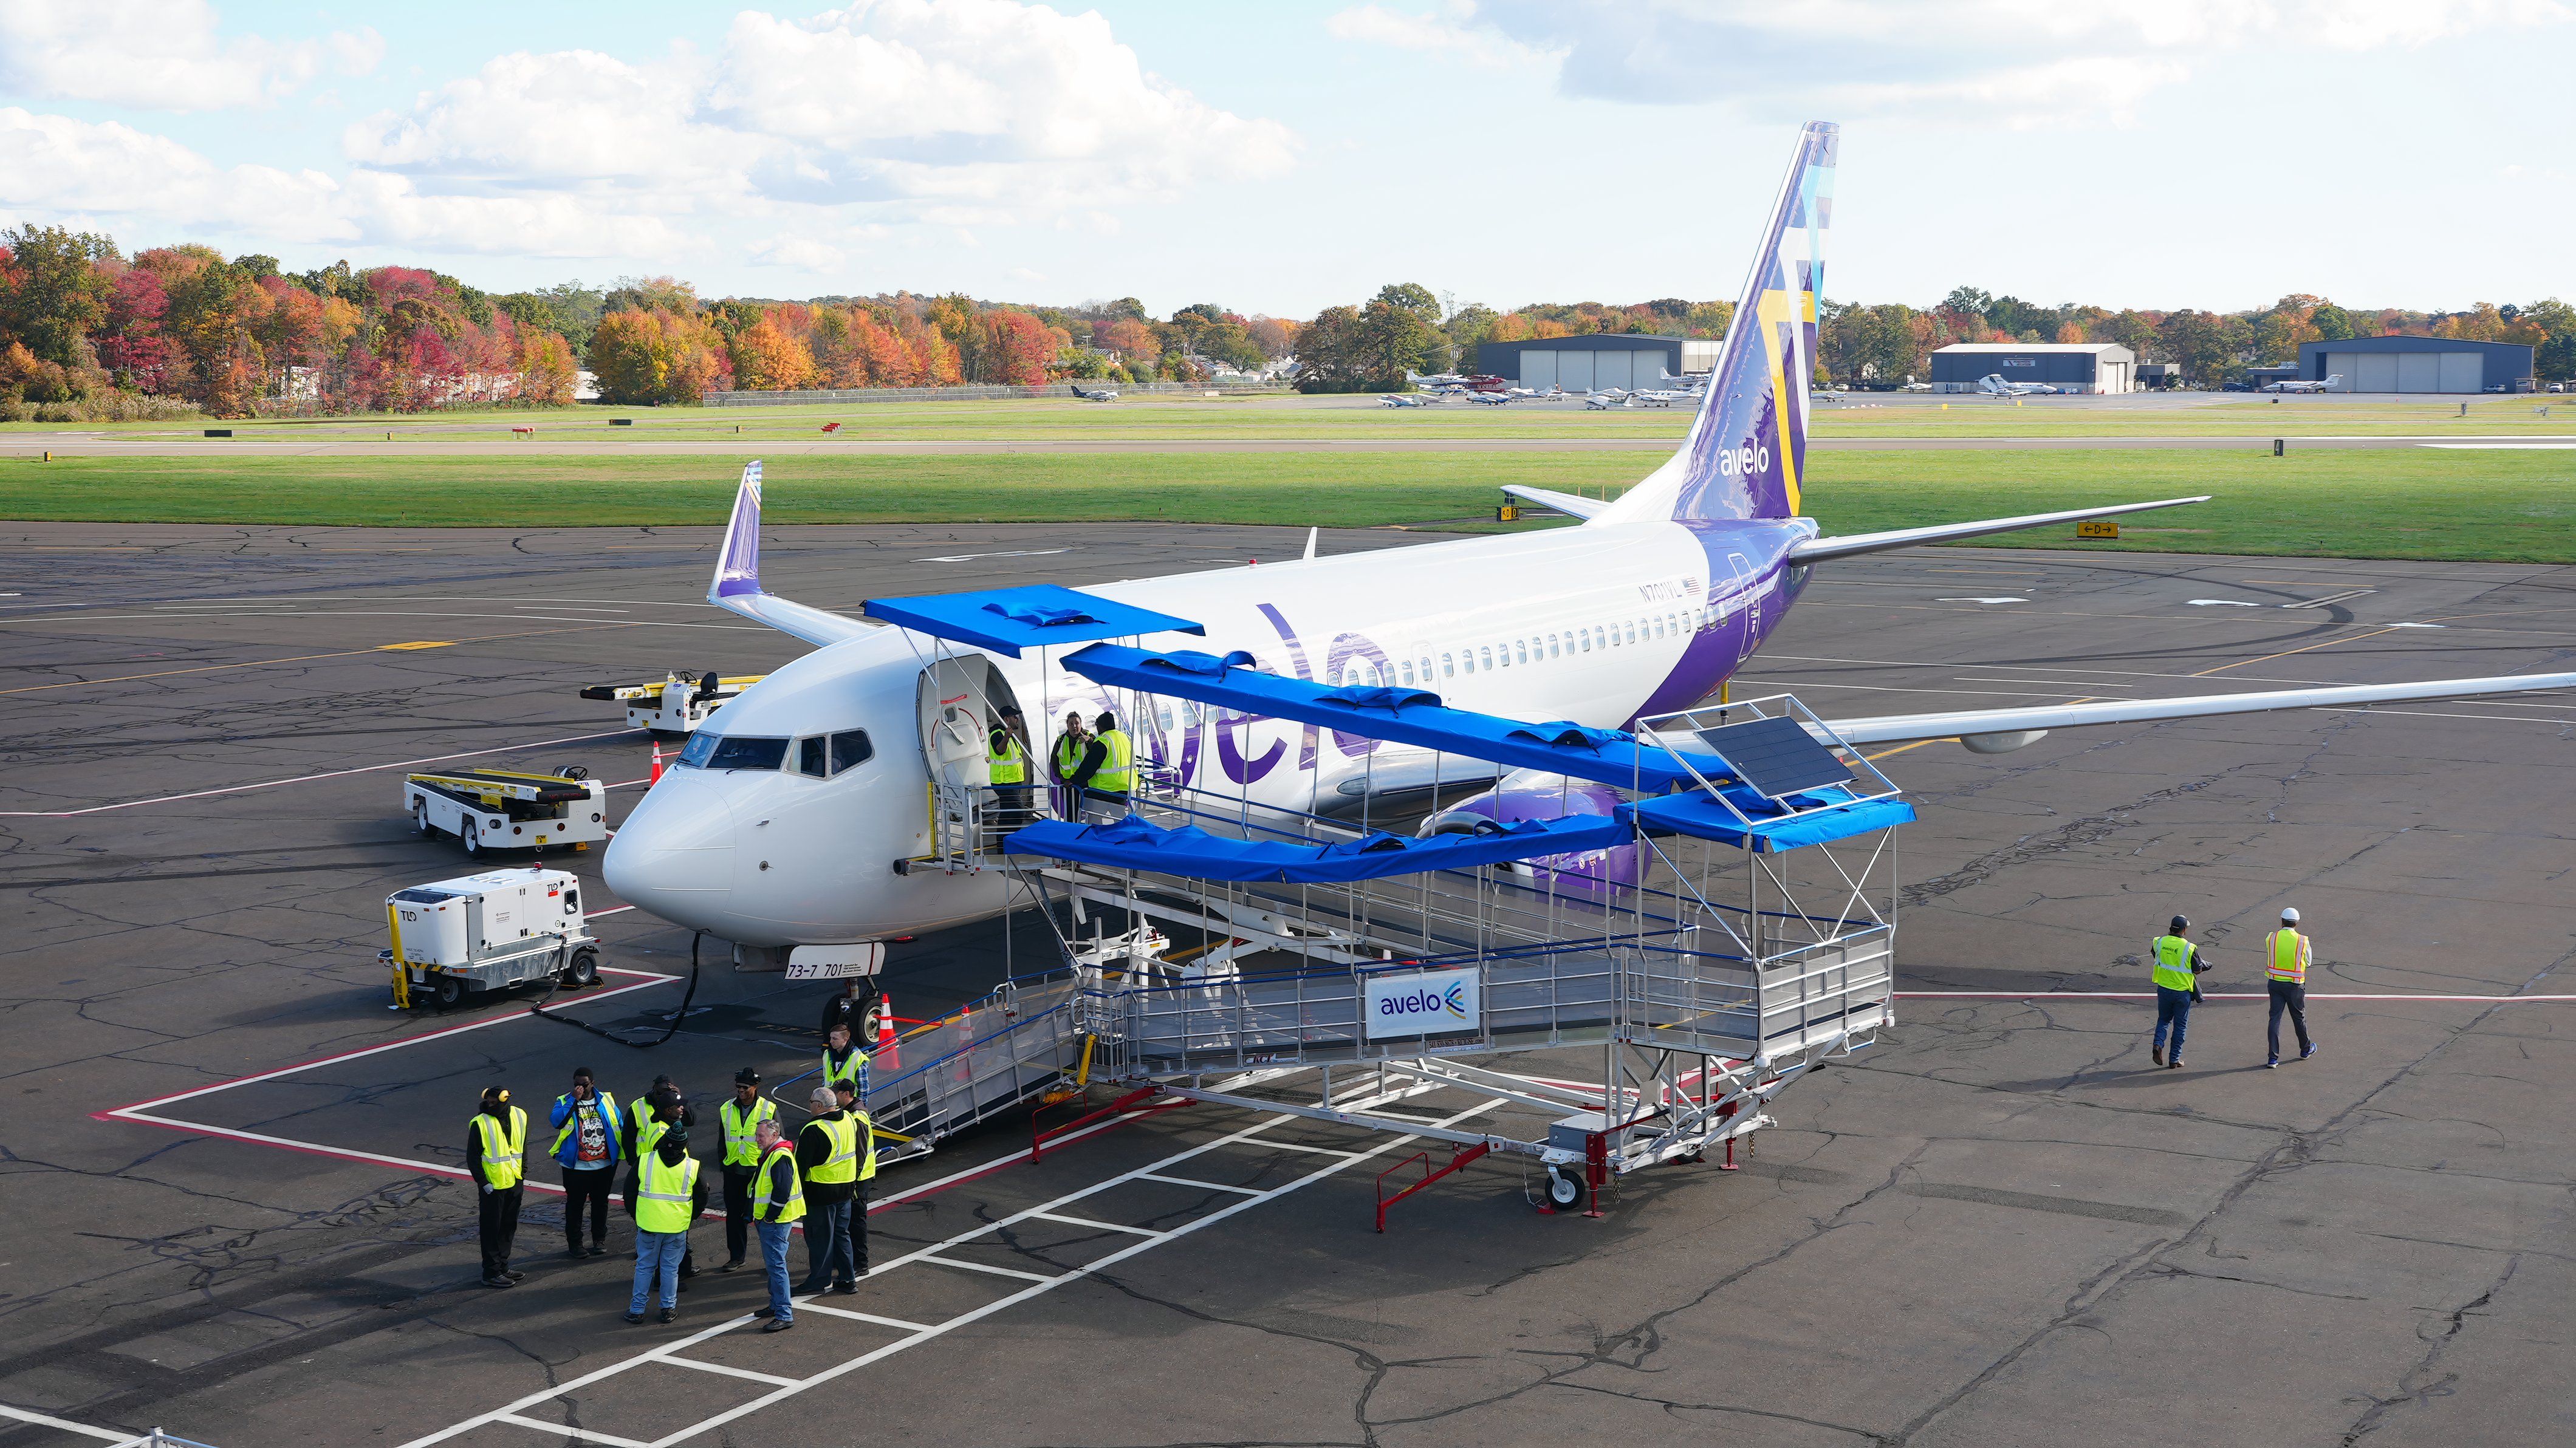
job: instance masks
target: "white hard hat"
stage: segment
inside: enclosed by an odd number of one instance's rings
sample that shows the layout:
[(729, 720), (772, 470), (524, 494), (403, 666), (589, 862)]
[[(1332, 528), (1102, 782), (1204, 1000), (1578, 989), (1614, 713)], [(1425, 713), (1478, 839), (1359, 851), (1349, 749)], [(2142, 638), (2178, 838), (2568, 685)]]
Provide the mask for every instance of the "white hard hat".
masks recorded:
[(2299, 912), (2294, 908), (2285, 908), (2280, 916), (2283, 924), (2295, 924), (2299, 922), (2300, 918)]

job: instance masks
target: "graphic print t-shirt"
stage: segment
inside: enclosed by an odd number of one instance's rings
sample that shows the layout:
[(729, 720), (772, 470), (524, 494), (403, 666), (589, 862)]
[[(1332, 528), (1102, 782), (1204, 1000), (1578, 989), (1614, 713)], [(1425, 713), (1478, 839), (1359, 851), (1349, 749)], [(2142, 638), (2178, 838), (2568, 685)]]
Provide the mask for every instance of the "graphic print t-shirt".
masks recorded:
[(591, 1102), (576, 1102), (576, 1169), (602, 1168), (609, 1164), (609, 1131), (594, 1098)]

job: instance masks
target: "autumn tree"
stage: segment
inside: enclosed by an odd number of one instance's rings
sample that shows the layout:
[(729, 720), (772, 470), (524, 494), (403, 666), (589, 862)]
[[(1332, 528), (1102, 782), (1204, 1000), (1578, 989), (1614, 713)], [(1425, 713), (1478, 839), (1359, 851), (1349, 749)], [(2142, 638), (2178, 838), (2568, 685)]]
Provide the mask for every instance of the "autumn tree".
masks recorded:
[(24, 344), (35, 357), (67, 368), (88, 365), (84, 352), (88, 334), (105, 320), (110, 281), (99, 265), (117, 259), (116, 247), (108, 237), (55, 226), (23, 225), (0, 234), (11, 260), (0, 276), (0, 329)]
[(734, 336), (729, 350), (735, 384), (745, 390), (784, 391), (811, 386), (816, 370), (814, 355), (803, 341), (787, 333), (773, 317), (764, 316)]

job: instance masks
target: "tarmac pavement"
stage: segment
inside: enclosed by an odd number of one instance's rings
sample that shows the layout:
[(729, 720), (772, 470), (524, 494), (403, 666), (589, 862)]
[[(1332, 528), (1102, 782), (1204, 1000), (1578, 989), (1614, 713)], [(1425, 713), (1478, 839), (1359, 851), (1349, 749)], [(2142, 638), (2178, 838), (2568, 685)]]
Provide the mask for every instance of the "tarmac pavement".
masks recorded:
[[(0, 1445), (94, 1442), (156, 1424), (209, 1444), (756, 1442), (1479, 1444), (1600, 1435), (1776, 1444), (2552, 1442), (2576, 1432), (2570, 1387), (2576, 920), (2565, 908), (2573, 696), (2514, 698), (2063, 733), (1997, 758), (1931, 742), (1881, 756), (1924, 813), (1904, 834), (1901, 1024), (1781, 1096), (1740, 1173), (1672, 1166), (1627, 1178), (1604, 1219), (1538, 1216), (1518, 1168), (1496, 1157), (1433, 1186), (1372, 1232), (1372, 1179), (1417, 1147), (1270, 1113), (1197, 1107), (1105, 1122), (1030, 1163), (1024, 1122), (973, 1133), (879, 1179), (873, 1277), (771, 1337), (728, 1326), (761, 1300), (756, 1273), (698, 1276), (673, 1327), (624, 1325), (629, 1259), (562, 1260), (557, 1198), (530, 1191), (516, 1290), (477, 1287), (473, 1197), (457, 1174), (474, 1092), (500, 1081), (537, 1115), (579, 1063), (624, 1097), (668, 1070), (709, 1114), (742, 1063), (782, 1081), (811, 1065), (820, 989), (707, 964), (671, 1044), (638, 1051), (499, 1001), (441, 1017), (390, 1012), (377, 962), (385, 893), (472, 868), (449, 842), (415, 840), (394, 805), (404, 760), (591, 765), (623, 813), (647, 769), (644, 742), (581, 684), (777, 666), (802, 646), (700, 602), (717, 529), (338, 530), (8, 524), (0, 700), (18, 706), (0, 753), (0, 1075), (20, 1098), (0, 1137), (15, 1231), (0, 1256), (0, 1406), (76, 1425), (0, 1427)], [(2559, 669), (2576, 649), (2576, 569), (1939, 549), (1829, 566), (1734, 693), (1790, 689), (1827, 716)], [(1296, 555), (1298, 528), (964, 525), (771, 528), (762, 553), (774, 589), (813, 604), (1022, 581), (1086, 582)], [(688, 935), (630, 910), (593, 922), (621, 973), (562, 1012), (627, 1034), (662, 1033), (690, 974)], [(901, 1014), (931, 1018), (1052, 950), (1025, 920), (894, 945), (886, 979)], [(2147, 1066), (2144, 943), (2180, 911), (2219, 964), (2179, 1072)], [(2322, 1053), (2265, 1072), (2255, 940), (2295, 903), (2318, 941), (2309, 1018)], [(1404, 545), (1421, 534), (1330, 534), (1325, 551)], [(556, 857), (608, 911), (594, 854)], [(1434, 1091), (1401, 1108), (1442, 1119), (1476, 1103)], [(1544, 1076), (1594, 1064), (1563, 1052), (1511, 1064)], [(702, 1268), (723, 1257), (720, 1224), (693, 1234)]]

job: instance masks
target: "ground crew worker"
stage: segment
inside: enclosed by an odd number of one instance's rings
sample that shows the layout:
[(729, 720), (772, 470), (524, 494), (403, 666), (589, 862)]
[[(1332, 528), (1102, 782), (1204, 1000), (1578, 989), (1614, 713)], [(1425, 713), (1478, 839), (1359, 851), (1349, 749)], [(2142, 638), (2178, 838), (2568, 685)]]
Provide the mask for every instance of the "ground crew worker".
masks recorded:
[(1126, 812), (1133, 775), (1133, 745), (1128, 735), (1118, 727), (1113, 713), (1104, 710), (1097, 718), (1094, 740), (1072, 782), (1086, 813), (1097, 808), (1112, 817)]
[(689, 1228), (704, 1208), (707, 1188), (697, 1160), (687, 1152), (685, 1134), (664, 1131), (640, 1161), (630, 1180), (624, 1203), (637, 1228), (637, 1259), (627, 1323), (642, 1323), (648, 1294), (658, 1287), (661, 1323), (672, 1322), (675, 1316), (679, 1265), (687, 1254)]
[[(2157, 1065), (2179, 1070), (2183, 1065), (2183, 1042), (2191, 1005), (2201, 997), (2196, 976), (2210, 968), (2191, 941), (2185, 938), (2191, 923), (2179, 914), (2171, 919), (2169, 933), (2152, 941), (2153, 977), (2157, 995), (2157, 1019), (2151, 1040), (2151, 1058)], [(2168, 1025), (2171, 1029), (2171, 1058), (2164, 1053)]]
[[(637, 1162), (651, 1144), (651, 1139), (660, 1129), (657, 1100), (665, 1092), (678, 1093), (674, 1079), (666, 1074), (657, 1076), (649, 1089), (632, 1100), (622, 1128), (623, 1138), (621, 1143), (624, 1159), (630, 1163)], [(681, 1120), (684, 1127), (694, 1127), (693, 1113), (683, 1104)]]
[(1106, 754), (1089, 738), (1087, 726), (1077, 709), (1066, 714), (1064, 732), (1059, 737), (1052, 754), (1053, 777), (1060, 790), (1056, 813), (1059, 818), (1076, 819), (1081, 811), (1081, 797), (1076, 778), (1088, 765), (1096, 770), (1095, 751), (1104, 759)]
[(993, 826), (1004, 834), (1027, 822), (1029, 814), (1028, 756), (1021, 713), (1016, 707), (1004, 705), (988, 739), (988, 775), (994, 796)]
[(478, 1111), (469, 1122), (467, 1157), (470, 1175), (478, 1187), (482, 1284), (490, 1288), (509, 1288), (526, 1274), (509, 1266), (522, 1197), (527, 1119), (525, 1111), (509, 1104), (509, 1091), (493, 1086), (482, 1091)]
[(799, 1132), (795, 1158), (808, 1196), (805, 1235), (808, 1252), (808, 1270), (797, 1290), (808, 1293), (856, 1291), (856, 1271), (851, 1254), (850, 1202), (858, 1172), (859, 1128), (839, 1104), (839, 1093), (831, 1087), (817, 1086), (808, 1097), (813, 1116)]
[(2276, 1069), (2280, 1061), (2280, 1022), (2285, 1011), (2289, 1014), (2301, 1049), (2299, 1059), (2308, 1059), (2317, 1053), (2304, 1021), (2305, 977), (2312, 962), (2312, 941), (2297, 929), (2301, 917), (2295, 908), (2284, 908), (2280, 918), (2280, 929), (2266, 938), (2264, 948), (2267, 968), (2268, 1020), (2267, 1027), (2268, 1069)]
[(867, 1214), (868, 1185), (877, 1173), (877, 1162), (874, 1154), (872, 1121), (860, 1100), (844, 1084), (835, 1086), (837, 1108), (851, 1119), (856, 1143), (856, 1168), (849, 1205), (849, 1224), (844, 1230), (849, 1242), (848, 1251), (853, 1273), (853, 1282), (869, 1273)]
[(864, 1099), (868, 1076), (869, 1053), (856, 1047), (851, 1029), (840, 1025), (829, 1033), (821, 1067), (822, 1085), (827, 1087), (846, 1081), (852, 1084), (855, 1093)]
[[(657, 1077), (657, 1087), (648, 1104), (650, 1115), (637, 1130), (636, 1171), (629, 1171), (628, 1186), (630, 1197), (636, 1188), (636, 1177), (644, 1160), (660, 1142), (667, 1138), (677, 1140), (683, 1153), (687, 1153), (690, 1135), (694, 1125), (694, 1112), (677, 1086), (668, 1076)], [(677, 1272), (679, 1290), (686, 1291), (688, 1282), (696, 1275), (693, 1248), (684, 1241)]]
[[(550, 1153), (561, 1168), (565, 1196), (564, 1219), (568, 1258), (604, 1255), (615, 1169), (620, 1158), (621, 1116), (613, 1096), (596, 1088), (593, 1071), (584, 1065), (573, 1072), (571, 1090), (555, 1098), (550, 1115), (556, 1131)], [(590, 1244), (585, 1250), (582, 1229), (586, 1209), (590, 1219)]]
[(728, 1258), (717, 1270), (730, 1273), (744, 1264), (751, 1219), (751, 1179), (760, 1160), (755, 1131), (759, 1123), (775, 1118), (776, 1105), (759, 1094), (760, 1073), (747, 1065), (736, 1074), (733, 1097), (718, 1106), (723, 1137), (722, 1174)]
[(770, 1302), (754, 1314), (771, 1319), (762, 1331), (777, 1332), (792, 1327), (794, 1314), (787, 1262), (788, 1241), (795, 1224), (805, 1218), (806, 1204), (795, 1156), (774, 1115), (760, 1121), (754, 1131), (759, 1155), (753, 1194), (753, 1226), (761, 1248)]

